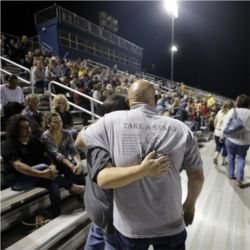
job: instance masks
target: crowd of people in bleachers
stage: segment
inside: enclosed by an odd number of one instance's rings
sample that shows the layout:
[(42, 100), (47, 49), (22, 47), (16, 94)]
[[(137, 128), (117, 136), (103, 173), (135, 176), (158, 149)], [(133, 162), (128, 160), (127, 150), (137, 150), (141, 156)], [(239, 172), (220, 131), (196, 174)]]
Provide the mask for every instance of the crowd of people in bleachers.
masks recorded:
[[(47, 54), (38, 49), (33, 50), (29, 47), (30, 43), (26, 42), (20, 42), (19, 48), (23, 51), (24, 57), (17, 57), (12, 55), (11, 50), (11, 45), (6, 42), (3, 35), (0, 40), (4, 42), (4, 51), (3, 55), (17, 62), (31, 70), (30, 76), (26, 76), (34, 86), (37, 93), (43, 93), (48, 90), (48, 84), (52, 79), (82, 93), (90, 96), (100, 101), (104, 101), (108, 96), (115, 93), (127, 95), (128, 88), (133, 82), (141, 77), (141, 73), (133, 74), (126, 72), (120, 72), (115, 67), (112, 69), (99, 66), (91, 66), (87, 60), (77, 60), (61, 59), (51, 54)], [(164, 93), (158, 81), (154, 80), (157, 102), (157, 110), (160, 114), (175, 117), (180, 120), (186, 121), (193, 131), (197, 131), (202, 126), (208, 127), (212, 132), (214, 118), (219, 108), (214, 97), (201, 95), (187, 89), (183, 83), (171, 84), (167, 82), (167, 88)], [(89, 101), (77, 94), (57, 86), (53, 84), (52, 91), (58, 94), (65, 94), (69, 100), (86, 109), (90, 109), (90, 105)], [(101, 114), (100, 106), (95, 102), (95, 113)], [(19, 55), (20, 53), (13, 53)], [(25, 41), (25, 39), (20, 39)]]
[[(8, 40), (1, 34), (1, 49), (2, 55), (30, 69), (30, 75), (22, 71), (20, 76), (29, 80), (35, 89), (35, 94), (28, 94), (25, 99), (22, 88), (18, 86), (18, 78), (14, 75), (6, 76), (6, 83), (1, 85), (1, 100), (2, 118), (7, 124), (0, 129), (7, 131), (7, 139), (2, 146), (2, 155), (4, 159), (11, 163), (14, 167), (13, 171), (15, 176), (14, 181), (8, 184), (15, 190), (20, 190), (36, 186), (46, 188), (49, 192), (52, 210), (52, 217), (56, 217), (61, 213), (60, 202), (60, 187), (64, 187), (73, 193), (84, 193), (85, 180), (82, 172), (80, 155), (73, 143), (79, 131), (74, 128), (73, 120), (68, 101), (72, 102), (79, 106), (90, 110), (90, 102), (74, 92), (63, 89), (53, 84), (52, 90), (56, 95), (53, 100), (52, 109), (45, 114), (39, 111), (39, 93), (47, 94), (49, 82), (53, 80), (103, 102), (109, 97), (118, 94), (127, 96), (128, 90), (132, 83), (141, 78), (141, 73), (131, 74), (127, 72), (121, 72), (114, 68), (99, 66), (93, 66), (86, 60), (76, 60), (62, 59), (51, 54), (47, 54), (39, 49), (32, 50), (29, 41), (24, 37), (20, 41)], [(160, 83), (155, 79), (156, 111), (163, 116), (170, 116), (182, 121), (194, 132), (202, 129), (212, 135), (215, 129), (216, 151), (213, 164), (218, 165), (218, 157), (223, 147), (223, 165), (227, 164), (226, 158), (227, 154), (224, 142), (220, 141), (220, 131), (223, 121), (223, 117), (234, 104), (228, 102), (222, 108), (214, 96), (197, 93), (188, 89), (183, 83), (171, 84), (166, 83), (167, 89), (162, 89)], [(104, 115), (101, 105), (95, 103), (95, 114)], [(230, 172), (233, 168), (233, 152), (230, 157)], [(38, 146), (41, 150), (37, 153)]]

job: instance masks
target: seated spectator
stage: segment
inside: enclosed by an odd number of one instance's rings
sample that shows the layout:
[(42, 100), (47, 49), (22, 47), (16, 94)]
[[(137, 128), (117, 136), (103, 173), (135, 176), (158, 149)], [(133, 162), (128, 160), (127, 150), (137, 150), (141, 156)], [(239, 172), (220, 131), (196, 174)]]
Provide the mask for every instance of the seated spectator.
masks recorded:
[(21, 38), (20, 45), (22, 49), (24, 52), (25, 53), (27, 53), (31, 48), (31, 44), (27, 36), (25, 35), (24, 34)]
[[(9, 58), (11, 48), (10, 47), (6, 40), (6, 37), (5, 36), (1, 34), (0, 41), (1, 51), (1, 55), (4, 57)], [(5, 64), (4, 60), (2, 63), (2, 64)], [(3, 66), (5, 65), (1, 65)]]
[(46, 79), (49, 81), (55, 80), (56, 82), (58, 79), (58, 77), (56, 73), (55, 68), (58, 66), (56, 57), (53, 56), (53, 58), (52, 56), (50, 60), (49, 58), (49, 62), (47, 66), (46, 65), (45, 73)]
[(10, 52), (9, 56), (10, 60), (11, 60), (18, 63), (19, 64), (23, 63), (22, 62), (22, 58), (23, 60), (24, 55), (19, 42), (13, 39), (10, 39), (10, 43), (9, 44), (10, 48)]
[(80, 80), (77, 72), (74, 72), (72, 75), (72, 80), (70, 82), (70, 86), (71, 88), (76, 89), (76, 84), (80, 84)]
[(67, 99), (64, 94), (59, 94), (55, 96), (52, 103), (52, 107), (53, 111), (58, 112), (62, 120), (63, 125), (63, 129), (67, 130), (72, 134), (73, 138), (75, 138), (78, 132), (77, 130), (73, 128), (73, 118), (70, 112), (69, 111), (69, 104)]
[(27, 69), (31, 69), (32, 65), (33, 67), (34, 55), (32, 51), (28, 51), (25, 55), (24, 58), (24, 62), (22, 63), (24, 67), (29, 68)]
[(167, 108), (166, 107), (166, 103), (165, 105), (166, 100), (166, 96), (163, 94), (161, 94), (161, 97), (158, 101), (157, 99), (156, 107), (156, 111), (161, 114), (163, 114)]
[(114, 90), (112, 85), (111, 84), (107, 84), (106, 87), (107, 92), (108, 90), (108, 95), (109, 95), (113, 94)]
[(62, 120), (60, 116), (57, 112), (48, 112), (44, 115), (43, 124), (44, 132), (41, 137), (41, 141), (46, 147), (52, 158), (55, 162), (58, 169), (60, 173), (64, 174), (65, 178), (72, 181), (73, 183), (80, 184), (79, 189), (79, 193), (84, 191), (85, 180), (83, 174), (81, 163), (80, 156), (76, 148), (72, 137), (70, 133), (63, 129), (63, 124)]
[[(101, 83), (96, 83), (98, 84), (95, 84), (93, 89), (94, 89), (92, 97), (97, 100), (100, 101), (101, 101), (102, 97), (102, 87)], [(101, 111), (101, 105), (95, 102), (94, 103), (94, 107), (96, 114), (100, 115)]]
[(14, 176), (12, 182), (8, 183), (12, 188), (14, 190), (19, 191), (34, 187), (41, 187), (47, 189), (51, 204), (51, 209), (52, 217), (55, 217), (61, 214), (60, 190), (60, 186), (64, 187), (72, 192), (78, 192), (79, 186), (74, 184), (69, 180), (57, 175), (56, 167), (52, 163), (52, 161), (48, 158), (48, 154), (44, 146), (39, 139), (31, 137), (31, 129), (29, 119), (25, 116), (18, 114), (10, 118), (7, 125), (7, 139), (3, 144), (1, 148), (1, 154), (11, 170)]
[(34, 62), (34, 66), (31, 68), (30, 79), (30, 80), (33, 86), (38, 89), (42, 89), (43, 90), (48, 88), (48, 80), (46, 80), (45, 73), (44, 65), (42, 60), (37, 60)]
[(24, 96), (22, 88), (18, 86), (18, 78), (14, 75), (10, 75), (6, 77), (7, 83), (0, 86), (1, 96), (1, 105), (2, 107), (8, 103), (9, 102), (15, 102), (19, 103), (23, 105), (24, 103)]
[(42, 126), (41, 128), (42, 122), (42, 113), (38, 111), (39, 99), (40, 98), (36, 95), (34, 94), (30, 94), (26, 96), (26, 107), (22, 110), (21, 114), (26, 116), (30, 119), (30, 123), (32, 131), (32, 135), (38, 138), (40, 138), (40, 137), (42, 133)]

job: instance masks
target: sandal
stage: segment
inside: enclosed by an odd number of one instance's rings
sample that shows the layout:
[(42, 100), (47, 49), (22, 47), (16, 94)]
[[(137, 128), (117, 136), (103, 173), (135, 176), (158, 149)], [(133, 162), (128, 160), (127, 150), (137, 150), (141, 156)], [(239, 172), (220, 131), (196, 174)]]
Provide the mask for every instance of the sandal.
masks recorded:
[(23, 225), (29, 226), (33, 226), (37, 229), (42, 226), (46, 224), (51, 221), (51, 220), (48, 214), (46, 213), (41, 213), (37, 215), (36, 214), (35, 221), (36, 222), (29, 222), (21, 221)]

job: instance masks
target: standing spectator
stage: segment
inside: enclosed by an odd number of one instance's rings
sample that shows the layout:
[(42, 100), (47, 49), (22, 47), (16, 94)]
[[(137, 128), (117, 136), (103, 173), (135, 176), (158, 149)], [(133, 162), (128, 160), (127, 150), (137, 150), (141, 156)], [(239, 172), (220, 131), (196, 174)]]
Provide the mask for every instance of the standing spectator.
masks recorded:
[(222, 151), (222, 164), (223, 166), (227, 165), (226, 159), (227, 155), (226, 145), (224, 144), (224, 140), (219, 139), (222, 137), (222, 128), (225, 117), (227, 113), (233, 106), (233, 102), (231, 101), (226, 101), (223, 106), (221, 110), (219, 110), (215, 118), (214, 122), (214, 126), (215, 130), (214, 131), (214, 135), (216, 146), (215, 153), (213, 161), (215, 165), (218, 165), (218, 158), (221, 151)]
[[(238, 186), (242, 188), (244, 185), (243, 180), (244, 182), (244, 170), (246, 159), (246, 155), (250, 145), (250, 98), (247, 94), (243, 94), (238, 96), (236, 100), (236, 111), (238, 116), (241, 120), (243, 122), (244, 128), (237, 132), (226, 136), (226, 141), (225, 141), (227, 149), (228, 155), (228, 162), (229, 166), (228, 170), (230, 179), (237, 179)], [(226, 115), (225, 120), (223, 124), (222, 131), (223, 131), (231, 117), (232, 117), (235, 109), (231, 109)], [(235, 159), (237, 159), (237, 175), (235, 178)], [(222, 140), (225, 136), (223, 133)]]
[[(130, 88), (128, 94), (130, 111), (117, 111), (105, 116), (79, 134), (77, 144), (82, 143), (88, 147), (95, 146), (100, 146), (108, 151), (115, 166), (127, 166), (139, 164), (150, 151), (155, 150), (157, 155), (168, 155), (172, 163), (169, 171), (161, 176), (144, 177), (141, 179), (137, 171), (133, 171), (128, 177), (124, 179), (124, 172), (131, 170), (130, 168), (108, 167), (103, 168), (97, 173), (96, 178), (98, 185), (103, 188), (114, 188), (114, 225), (122, 249), (136, 250), (140, 249), (147, 250), (150, 244), (157, 249), (185, 249), (186, 232), (185, 225), (191, 225), (194, 217), (196, 200), (201, 190), (203, 179), (202, 163), (197, 145), (191, 132), (186, 125), (177, 120), (163, 116), (158, 115), (155, 109), (155, 96), (153, 85), (144, 80), (137, 80)], [(187, 198), (182, 206), (181, 178), (179, 173), (182, 169), (186, 171), (188, 178), (188, 191)]]
[[(105, 149), (94, 147), (86, 151), (88, 168), (89, 169), (86, 184), (86, 189), (84, 197), (84, 203), (88, 215), (94, 223), (89, 231), (87, 239), (85, 243), (85, 250), (106, 249), (120, 249), (119, 244), (116, 239), (113, 224), (113, 190), (107, 189), (109, 190), (101, 189), (96, 183), (95, 175), (97, 171), (106, 165), (107, 161), (111, 161), (109, 153)], [(103, 105), (103, 114), (119, 110), (128, 110), (128, 104), (125, 96), (119, 95), (112, 95), (106, 99)], [(149, 156), (146, 157), (141, 164), (141, 171), (148, 176), (155, 175), (162, 165), (166, 166), (166, 162), (164, 160), (164, 156), (156, 159), (152, 159), (155, 155), (151, 152)]]
[(1, 105), (2, 107), (6, 104), (10, 102), (16, 102), (23, 105), (24, 103), (24, 96), (22, 88), (18, 86), (18, 78), (14, 75), (10, 75), (5, 79), (7, 79), (7, 83), (0, 86), (1, 96)]
[(201, 120), (201, 126), (203, 126), (207, 127), (208, 121), (208, 109), (206, 101), (202, 101), (201, 104), (200, 112)]

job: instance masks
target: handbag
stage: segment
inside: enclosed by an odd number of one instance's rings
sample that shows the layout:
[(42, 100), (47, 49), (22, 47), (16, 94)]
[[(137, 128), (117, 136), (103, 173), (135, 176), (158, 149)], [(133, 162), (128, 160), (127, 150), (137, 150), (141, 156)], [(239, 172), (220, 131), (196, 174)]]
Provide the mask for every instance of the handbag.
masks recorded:
[(243, 122), (242, 121), (238, 116), (236, 109), (237, 108), (234, 108), (234, 112), (233, 112), (232, 116), (224, 129), (223, 132), (226, 135), (230, 135), (235, 133), (244, 128)]

